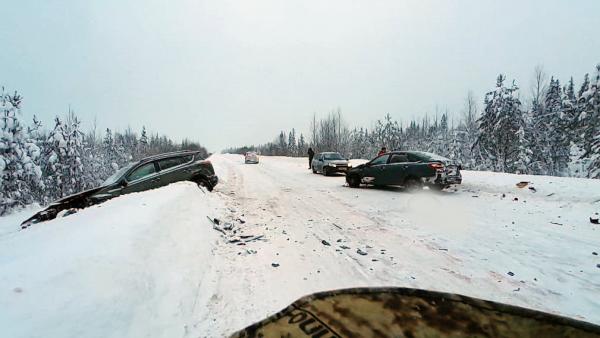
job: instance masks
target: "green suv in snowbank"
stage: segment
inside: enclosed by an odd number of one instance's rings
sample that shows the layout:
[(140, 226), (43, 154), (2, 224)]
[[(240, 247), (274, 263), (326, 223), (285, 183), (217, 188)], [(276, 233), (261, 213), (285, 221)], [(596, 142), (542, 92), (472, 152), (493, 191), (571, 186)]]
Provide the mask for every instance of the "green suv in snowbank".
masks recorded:
[(104, 181), (100, 187), (91, 189), (57, 200), (44, 209), (22, 223), (22, 228), (26, 228), (31, 224), (56, 218), (59, 212), (69, 210), (68, 212), (94, 205), (124, 194), (143, 191), (161, 187), (179, 181), (191, 181), (203, 186), (211, 191), (218, 182), (218, 178), (210, 161), (204, 159), (198, 151), (181, 151), (177, 152), (166, 153), (148, 157), (123, 167)]
[(346, 181), (350, 187), (359, 187), (360, 184), (368, 184), (378, 186), (403, 186), (407, 188), (417, 188), (426, 185), (439, 190), (443, 189), (453, 184), (460, 184), (463, 180), (460, 172), (461, 166), (449, 159), (432, 153), (415, 151), (394, 151), (379, 156), (372, 160), (366, 163), (349, 170), (346, 175)]

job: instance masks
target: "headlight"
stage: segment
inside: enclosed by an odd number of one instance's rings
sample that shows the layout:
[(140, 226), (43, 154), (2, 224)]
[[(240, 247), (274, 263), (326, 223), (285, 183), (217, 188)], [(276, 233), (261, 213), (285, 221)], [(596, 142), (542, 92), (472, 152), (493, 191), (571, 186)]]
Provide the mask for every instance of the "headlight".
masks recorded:
[(328, 166), (332, 167), (336, 167), (336, 164), (331, 164)]

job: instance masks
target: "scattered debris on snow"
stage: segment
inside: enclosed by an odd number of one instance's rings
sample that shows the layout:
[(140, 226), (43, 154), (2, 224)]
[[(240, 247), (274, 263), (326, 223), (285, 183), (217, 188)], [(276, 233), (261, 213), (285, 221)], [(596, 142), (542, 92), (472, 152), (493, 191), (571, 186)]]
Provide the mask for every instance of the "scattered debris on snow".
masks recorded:
[(527, 186), (529, 186), (527, 185), (531, 182), (526, 181), (522, 181), (518, 183), (515, 185), (519, 188), (523, 188)]

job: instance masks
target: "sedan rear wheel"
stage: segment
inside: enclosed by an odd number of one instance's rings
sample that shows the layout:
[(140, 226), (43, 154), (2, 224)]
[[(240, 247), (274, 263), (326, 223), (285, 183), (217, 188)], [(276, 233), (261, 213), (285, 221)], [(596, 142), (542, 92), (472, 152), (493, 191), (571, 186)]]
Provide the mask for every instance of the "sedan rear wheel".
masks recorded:
[(406, 190), (412, 191), (421, 190), (423, 186), (423, 183), (421, 179), (410, 177), (405, 180), (404, 186)]

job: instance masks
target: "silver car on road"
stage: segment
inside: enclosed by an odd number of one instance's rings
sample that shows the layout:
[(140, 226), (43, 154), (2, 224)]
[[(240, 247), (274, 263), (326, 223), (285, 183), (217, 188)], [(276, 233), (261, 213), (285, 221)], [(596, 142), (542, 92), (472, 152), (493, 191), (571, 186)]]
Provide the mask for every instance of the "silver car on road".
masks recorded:
[(350, 165), (348, 159), (344, 158), (340, 153), (334, 152), (323, 152), (317, 154), (313, 159), (311, 166), (314, 174), (321, 173), (327, 176), (334, 173), (346, 173), (351, 166)]

